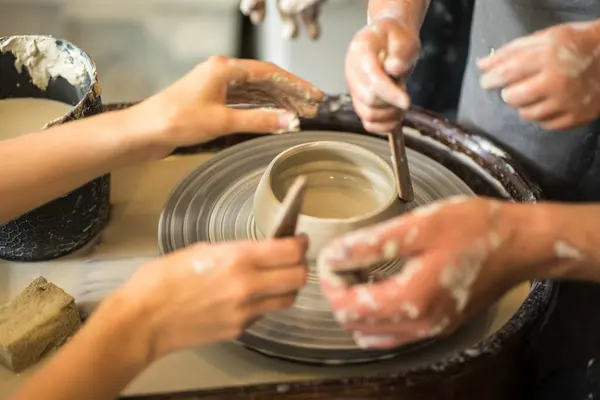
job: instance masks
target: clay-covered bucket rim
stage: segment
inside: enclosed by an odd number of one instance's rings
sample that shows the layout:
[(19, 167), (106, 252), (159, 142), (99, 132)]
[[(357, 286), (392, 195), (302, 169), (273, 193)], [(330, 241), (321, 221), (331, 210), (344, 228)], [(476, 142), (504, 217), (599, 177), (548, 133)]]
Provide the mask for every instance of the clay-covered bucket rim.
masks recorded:
[(33, 34), (26, 34), (22, 35), (18, 35), (0, 36), (0, 43), (9, 40), (17, 38), (35, 38), (45, 40), (52, 40), (56, 42), (58, 46), (64, 46), (69, 50), (77, 52), (84, 66), (89, 79), (89, 86), (86, 82), (85, 93), (78, 101), (77, 104), (73, 105), (68, 113), (46, 124), (45, 128), (55, 125), (63, 123), (70, 120), (81, 118), (85, 112), (86, 100), (90, 95), (99, 99), (101, 95), (101, 88), (98, 81), (98, 74), (96, 65), (90, 56), (81, 48), (69, 41), (57, 38), (51, 35)]

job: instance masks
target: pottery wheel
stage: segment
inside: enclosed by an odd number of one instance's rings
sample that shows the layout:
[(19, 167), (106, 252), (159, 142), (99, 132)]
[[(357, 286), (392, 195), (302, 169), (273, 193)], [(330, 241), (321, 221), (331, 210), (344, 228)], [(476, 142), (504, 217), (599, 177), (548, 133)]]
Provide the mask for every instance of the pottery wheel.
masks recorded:
[[(286, 149), (299, 144), (322, 140), (350, 142), (367, 148), (390, 162), (390, 153), (387, 141), (357, 134), (323, 131), (315, 131), (264, 137), (242, 143), (220, 152), (185, 178), (170, 195), (162, 211), (159, 223), (159, 245), (161, 252), (168, 253), (200, 241), (211, 242), (252, 239), (259, 240), (263, 236), (256, 229), (252, 214), (252, 205), (254, 192), (264, 171), (273, 158)], [(299, 294), (296, 302), (291, 309), (263, 317), (248, 328), (238, 341), (243, 345), (266, 354), (296, 361), (327, 364), (360, 363), (392, 357), (423, 346), (428, 342), (401, 347), (393, 351), (366, 351), (357, 347), (350, 334), (340, 328), (325, 300), (321, 297), (313, 266), (307, 285)], [(433, 160), (411, 149), (407, 149), (415, 195), (415, 199), (410, 208), (426, 204), (450, 196), (464, 194), (474, 195), (471, 189), (452, 172)], [(394, 261), (381, 265), (379, 273), (392, 274), (402, 268), (402, 261)]]

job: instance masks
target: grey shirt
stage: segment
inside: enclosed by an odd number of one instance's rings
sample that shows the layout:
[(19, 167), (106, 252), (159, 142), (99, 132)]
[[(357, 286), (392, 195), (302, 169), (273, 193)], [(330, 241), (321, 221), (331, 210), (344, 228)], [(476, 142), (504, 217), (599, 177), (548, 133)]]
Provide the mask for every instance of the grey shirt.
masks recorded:
[(476, 0), (471, 35), (470, 51), (462, 88), (458, 120), (466, 127), (489, 135), (519, 159), (531, 177), (540, 184), (550, 198), (578, 201), (585, 200), (600, 201), (600, 147), (598, 136), (600, 125), (598, 119), (587, 126), (559, 132), (545, 131), (536, 124), (522, 120), (515, 109), (508, 106), (501, 100), (499, 91), (487, 92), (480, 88), (479, 81), (482, 74), (475, 64), (476, 60), (514, 39), (548, 27), (566, 22), (591, 20), (600, 18), (600, 0)]

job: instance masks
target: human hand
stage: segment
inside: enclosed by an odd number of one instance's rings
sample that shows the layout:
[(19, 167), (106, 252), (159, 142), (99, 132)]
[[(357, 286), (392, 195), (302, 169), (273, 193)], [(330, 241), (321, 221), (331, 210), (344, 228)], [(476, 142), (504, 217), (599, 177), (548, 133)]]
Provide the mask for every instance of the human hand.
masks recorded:
[(589, 122), (597, 118), (600, 113), (600, 23), (579, 22), (559, 25), (537, 32), (532, 35), (514, 40), (478, 62), (478, 66), (485, 72), (480, 83), (485, 90), (502, 89), (501, 96), (507, 104), (518, 109), (520, 115), (523, 119), (538, 122), (544, 129), (557, 130), (572, 128)]
[[(322, 291), (330, 303), (340, 324), (352, 332), (358, 345), (365, 348), (391, 348), (411, 342), (451, 333), (467, 318), (489, 306), (514, 285), (531, 278), (537, 265), (552, 254), (551, 247), (539, 252), (538, 246), (542, 246), (542, 240), (520, 240), (528, 234), (520, 232), (527, 226), (523, 215), (533, 215), (530, 211), (521, 214), (521, 205), (500, 202), (496, 200), (463, 196), (429, 205), (387, 222), (340, 237), (323, 249), (318, 259), (318, 270)], [(334, 273), (401, 257), (409, 258), (402, 270), (396, 275), (374, 283), (348, 286)]]
[[(299, 32), (298, 16), (306, 28), (307, 34), (310, 39), (314, 40), (318, 38), (320, 34), (320, 29), (318, 20), (320, 9), (325, 0), (277, 0), (277, 7), (284, 26), (283, 31), (284, 37), (288, 39), (297, 37)], [(250, 17), (252, 23), (256, 25), (262, 22), (266, 13), (266, 0), (241, 0), (240, 5), (240, 9), (243, 14)]]
[(384, 134), (395, 128), (404, 111), (410, 107), (410, 99), (403, 84), (397, 84), (397, 80), (405, 80), (415, 66), (420, 53), (419, 29), (417, 25), (406, 21), (401, 13), (395, 13), (391, 10), (380, 14), (376, 17), (364, 28), (356, 34), (352, 40), (346, 56), (345, 65), (346, 80), (352, 97), (355, 110), (361, 119), (366, 130), (371, 132)]
[(239, 336), (248, 324), (261, 315), (292, 307), (297, 291), (306, 283), (307, 269), (305, 258), (308, 242), (305, 236), (298, 237), (258, 242), (235, 242), (211, 244), (197, 244), (159, 259), (141, 268), (118, 292), (123, 304), (138, 304), (145, 315), (140, 319), (146, 321), (151, 357), (157, 358), (175, 350), (235, 339)]
[[(175, 147), (193, 145), (235, 132), (270, 133), (280, 133), (298, 130), (299, 124), (297, 115), (310, 116), (316, 112), (317, 107), (316, 103), (323, 97), (323, 93), (311, 84), (270, 63), (260, 61), (235, 59), (217, 56), (203, 63), (168, 88), (145, 101), (127, 110), (134, 121), (145, 121), (153, 127), (154, 136), (152, 142), (159, 147), (162, 156), (168, 155)], [(226, 105), (243, 103), (255, 105), (274, 106), (278, 108), (234, 109)]]

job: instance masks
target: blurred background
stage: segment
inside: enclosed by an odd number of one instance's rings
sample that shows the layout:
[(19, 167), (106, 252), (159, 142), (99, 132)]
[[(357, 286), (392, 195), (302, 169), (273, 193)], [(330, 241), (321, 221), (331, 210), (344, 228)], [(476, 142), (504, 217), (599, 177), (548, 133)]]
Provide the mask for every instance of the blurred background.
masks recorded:
[[(68, 40), (85, 50), (97, 64), (105, 102), (137, 101), (144, 98), (163, 88), (188, 71), (195, 65), (213, 55), (253, 58), (271, 61), (310, 81), (330, 93), (342, 93), (347, 91), (344, 76), (344, 58), (347, 47), (354, 34), (366, 24), (367, 0), (329, 0), (323, 7), (321, 15), (322, 36), (317, 42), (311, 42), (302, 33), (298, 39), (291, 41), (283, 39), (281, 22), (274, 6), (275, 0), (270, 0), (266, 21), (259, 27), (255, 27), (238, 11), (239, 0), (0, 0), (0, 36), (31, 33), (47, 34)], [(422, 31), (423, 53), (421, 60), (409, 83), (409, 88), (415, 104), (452, 116), (456, 107), (468, 45), (473, 0), (433, 0)]]

